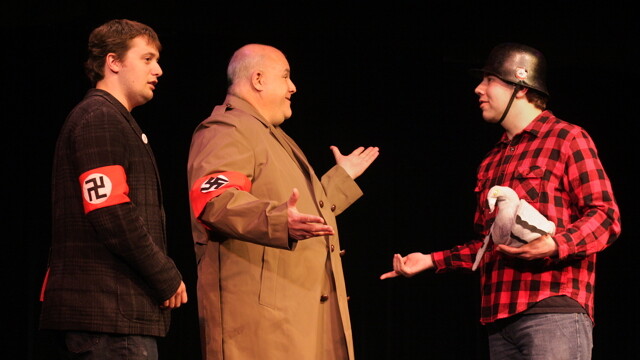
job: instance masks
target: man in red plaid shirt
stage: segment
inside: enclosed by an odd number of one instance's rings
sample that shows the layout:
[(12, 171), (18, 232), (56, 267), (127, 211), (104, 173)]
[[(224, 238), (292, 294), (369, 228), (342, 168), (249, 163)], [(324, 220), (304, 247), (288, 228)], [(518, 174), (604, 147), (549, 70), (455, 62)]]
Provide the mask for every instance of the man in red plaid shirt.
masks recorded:
[(523, 44), (506, 43), (496, 46), (488, 56), (485, 66), (478, 70), (483, 79), (475, 89), (484, 121), (502, 126), (505, 131), (500, 140), (489, 152), (478, 168), (476, 191), (478, 202), (474, 222), (479, 238), (449, 250), (425, 254), (417, 252), (406, 256), (394, 255), (392, 271), (382, 275), (381, 279), (399, 276), (410, 277), (422, 271), (433, 268), (437, 272), (471, 268), (495, 217), (487, 205), (487, 191), (495, 185), (508, 186), (556, 225), (555, 234), (542, 236), (520, 247), (491, 243), (480, 260), (481, 282), (481, 323), (487, 325), (491, 359), (591, 359), (596, 255), (615, 241), (621, 232), (620, 216), (610, 183), (591, 138), (583, 128), (558, 119), (546, 106), (549, 95), (546, 84), (546, 61), (539, 51)]

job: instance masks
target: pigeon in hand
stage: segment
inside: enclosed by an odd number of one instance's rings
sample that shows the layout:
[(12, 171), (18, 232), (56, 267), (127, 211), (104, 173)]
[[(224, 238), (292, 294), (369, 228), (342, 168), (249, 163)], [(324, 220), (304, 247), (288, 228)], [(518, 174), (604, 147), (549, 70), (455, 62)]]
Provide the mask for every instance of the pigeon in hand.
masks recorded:
[(485, 238), (482, 248), (479, 250), (472, 268), (475, 271), (481, 260), (486, 250), (490, 236), (495, 244), (503, 244), (514, 247), (519, 247), (547, 234), (552, 235), (555, 233), (555, 224), (547, 219), (535, 208), (526, 201), (519, 198), (516, 192), (509, 187), (503, 186), (494, 186), (489, 191), (487, 197), (488, 204), (491, 212), (497, 207), (498, 211), (489, 232)]

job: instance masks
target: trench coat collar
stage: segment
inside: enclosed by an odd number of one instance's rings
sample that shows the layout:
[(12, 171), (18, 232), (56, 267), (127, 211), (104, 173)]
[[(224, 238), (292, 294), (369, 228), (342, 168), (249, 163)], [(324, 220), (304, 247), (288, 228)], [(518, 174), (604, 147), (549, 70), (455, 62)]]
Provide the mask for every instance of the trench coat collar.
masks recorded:
[(302, 151), (288, 135), (284, 132), (280, 126), (274, 126), (271, 124), (262, 116), (258, 112), (252, 105), (245, 100), (234, 95), (228, 94), (227, 95), (224, 103), (227, 109), (233, 108), (241, 110), (249, 114), (255, 118), (268, 128), (273, 136), (281, 145), (299, 166), (308, 178), (313, 171), (306, 157)]
[(227, 108), (232, 108), (241, 110), (249, 114), (254, 117), (259, 121), (266, 127), (270, 127), (269, 122), (261, 115), (259, 113), (255, 108), (255, 107), (245, 100), (235, 95), (227, 94), (225, 99), (224, 104)]

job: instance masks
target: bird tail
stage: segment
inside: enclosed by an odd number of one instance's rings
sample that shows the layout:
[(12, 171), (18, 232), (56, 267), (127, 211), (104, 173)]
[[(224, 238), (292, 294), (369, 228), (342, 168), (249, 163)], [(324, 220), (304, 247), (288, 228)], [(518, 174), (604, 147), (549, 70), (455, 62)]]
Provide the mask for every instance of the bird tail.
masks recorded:
[(490, 237), (490, 233), (485, 236), (483, 247), (482, 246), (476, 255), (476, 257), (474, 263), (472, 267), (472, 271), (476, 270), (484, 254), (488, 245)]

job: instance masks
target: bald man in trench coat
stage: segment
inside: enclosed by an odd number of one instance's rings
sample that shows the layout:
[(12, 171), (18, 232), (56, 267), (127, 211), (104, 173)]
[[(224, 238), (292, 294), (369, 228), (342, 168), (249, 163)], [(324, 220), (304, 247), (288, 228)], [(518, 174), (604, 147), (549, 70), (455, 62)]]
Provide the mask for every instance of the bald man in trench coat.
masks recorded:
[(363, 194), (353, 179), (362, 173), (378, 155), (378, 148), (360, 148), (344, 157), (335, 146), (331, 148), (338, 163), (319, 180), (301, 150), (279, 125), (291, 115), (290, 100), (296, 89), (290, 79), (288, 62), (279, 50), (266, 45), (250, 44), (238, 50), (230, 62), (228, 73), (231, 84), (224, 104), (215, 107), (210, 117), (197, 126), (193, 136), (188, 163), (193, 234), (198, 267), (198, 297), (204, 359), (354, 359), (354, 351), (336, 220), (337, 216)]

